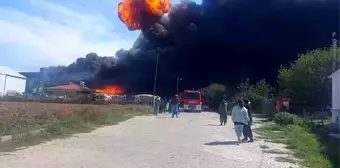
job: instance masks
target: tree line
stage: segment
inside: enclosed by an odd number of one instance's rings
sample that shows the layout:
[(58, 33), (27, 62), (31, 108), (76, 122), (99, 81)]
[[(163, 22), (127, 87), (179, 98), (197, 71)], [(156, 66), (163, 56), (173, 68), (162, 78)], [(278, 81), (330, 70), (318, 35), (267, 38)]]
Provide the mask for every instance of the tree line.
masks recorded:
[[(275, 87), (268, 84), (265, 79), (260, 80), (254, 83), (250, 83), (248, 78), (241, 82), (237, 87), (232, 88), (222, 84), (214, 83), (200, 90), (207, 95), (206, 100), (211, 108), (216, 109), (223, 97), (231, 103), (240, 98), (246, 98), (250, 100), (254, 111), (260, 113), (273, 113), (275, 110), (275, 102), (277, 99), (286, 97), (290, 98), (290, 112), (301, 115), (307, 112), (312, 112), (319, 111), (323, 108), (326, 108), (331, 102), (331, 80), (329, 77), (333, 71), (332, 65), (334, 58), (334, 50), (331, 48), (326, 48), (309, 51), (303, 54), (299, 54), (297, 60), (291, 63), (287, 66), (281, 66), (278, 71), (277, 80), (277, 86)], [(340, 55), (340, 49), (339, 46), (336, 50), (336, 55), (335, 62), (340, 63), (339, 53)]]

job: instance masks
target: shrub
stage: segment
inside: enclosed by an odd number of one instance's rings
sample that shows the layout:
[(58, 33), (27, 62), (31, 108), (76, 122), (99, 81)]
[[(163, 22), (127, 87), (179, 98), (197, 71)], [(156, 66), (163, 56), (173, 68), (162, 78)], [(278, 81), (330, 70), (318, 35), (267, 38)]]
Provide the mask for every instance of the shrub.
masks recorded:
[(303, 125), (305, 123), (303, 119), (298, 116), (297, 115), (286, 112), (281, 112), (274, 115), (274, 122), (281, 125)]

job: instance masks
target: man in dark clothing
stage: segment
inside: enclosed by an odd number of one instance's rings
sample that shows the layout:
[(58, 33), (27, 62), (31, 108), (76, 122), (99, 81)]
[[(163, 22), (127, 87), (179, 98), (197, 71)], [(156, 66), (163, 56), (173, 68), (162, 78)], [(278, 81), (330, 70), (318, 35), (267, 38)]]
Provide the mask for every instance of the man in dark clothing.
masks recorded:
[(252, 113), (250, 103), (251, 102), (247, 99), (243, 99), (245, 106), (248, 110), (248, 116), (250, 120), (251, 121), (247, 124), (249, 125), (244, 125), (243, 132), (244, 137), (243, 141), (247, 141), (249, 137), (249, 142), (253, 142), (253, 136), (251, 128), (251, 125), (253, 121), (252, 118)]
[(166, 105), (167, 101), (166, 98), (163, 98), (161, 101), (160, 109), (160, 113), (163, 113), (166, 109)]
[(154, 115), (156, 115), (157, 117), (160, 108), (161, 100), (159, 96), (155, 96), (154, 99)]
[(178, 112), (179, 108), (178, 107), (179, 103), (179, 99), (177, 94), (171, 99), (170, 106), (172, 114), (172, 118), (174, 118), (175, 115), (177, 119), (178, 117)]
[(227, 121), (227, 107), (228, 103), (224, 100), (226, 99), (222, 99), (222, 100), (219, 106), (219, 110), (218, 112), (220, 115), (220, 125), (223, 126), (221, 125), (226, 125)]

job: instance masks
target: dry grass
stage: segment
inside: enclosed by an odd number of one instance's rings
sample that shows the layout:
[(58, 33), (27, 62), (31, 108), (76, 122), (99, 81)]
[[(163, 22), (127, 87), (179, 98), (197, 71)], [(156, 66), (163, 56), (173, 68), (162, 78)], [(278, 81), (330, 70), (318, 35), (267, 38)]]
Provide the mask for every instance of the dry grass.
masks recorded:
[[(100, 126), (114, 124), (125, 120), (137, 115), (142, 115), (151, 112), (150, 108), (148, 106), (138, 105), (100, 105), (78, 104), (38, 103), (40, 102), (0, 102), (0, 137), (6, 135), (12, 135), (12, 140), (0, 144), (0, 151), (10, 151), (18, 147), (37, 144), (53, 138), (59, 138), (66, 137), (75, 133), (84, 132), (88, 132)], [(44, 130), (37, 133), (29, 133), (35, 130)]]

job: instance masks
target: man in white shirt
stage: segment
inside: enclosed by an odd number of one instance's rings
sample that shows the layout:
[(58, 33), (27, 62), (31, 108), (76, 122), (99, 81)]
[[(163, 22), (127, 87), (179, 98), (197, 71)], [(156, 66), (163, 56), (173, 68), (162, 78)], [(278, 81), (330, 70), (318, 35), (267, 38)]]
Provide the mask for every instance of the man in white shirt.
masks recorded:
[(241, 138), (243, 131), (243, 129), (244, 125), (248, 125), (248, 124), (250, 120), (248, 115), (248, 111), (244, 106), (243, 100), (238, 100), (237, 105), (233, 107), (232, 112), (232, 120), (234, 123), (235, 130), (239, 144), (241, 142)]
[[(252, 114), (250, 102), (248, 99), (244, 98), (243, 100), (244, 104), (244, 107), (247, 108), (248, 116), (250, 120), (250, 122), (248, 122), (248, 125), (244, 125), (243, 132), (244, 139), (242, 139), (243, 141), (253, 142), (253, 136), (251, 128), (252, 120)], [(248, 140), (249, 138), (249, 141)]]

